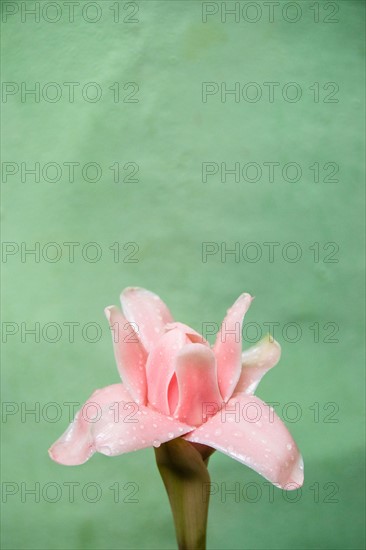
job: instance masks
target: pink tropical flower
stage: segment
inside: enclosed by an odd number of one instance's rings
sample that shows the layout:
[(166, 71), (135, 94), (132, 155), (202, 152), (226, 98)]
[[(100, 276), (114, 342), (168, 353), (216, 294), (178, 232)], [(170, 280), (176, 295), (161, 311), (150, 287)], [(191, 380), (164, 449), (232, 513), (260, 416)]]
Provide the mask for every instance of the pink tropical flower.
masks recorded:
[(116, 306), (107, 307), (105, 312), (111, 327), (116, 361), (123, 383), (115, 384), (95, 391), (77, 414), (65, 433), (53, 445), (49, 451), (51, 458), (60, 464), (71, 465), (83, 464), (96, 452), (111, 456), (160, 445), (175, 438), (182, 437), (193, 443), (201, 443), (226, 454), (253, 469), (277, 486), (293, 489), (303, 484), (303, 463), (298, 448), (286, 427), (270, 406), (253, 395), (263, 375), (277, 363), (280, 357), (280, 345), (269, 336), (242, 354), (241, 337), (243, 319), (253, 299), (249, 294), (243, 293), (228, 311), (213, 347), (198, 333), (182, 323), (174, 322), (170, 311), (157, 295), (142, 288), (128, 288), (120, 295), (124, 316)]

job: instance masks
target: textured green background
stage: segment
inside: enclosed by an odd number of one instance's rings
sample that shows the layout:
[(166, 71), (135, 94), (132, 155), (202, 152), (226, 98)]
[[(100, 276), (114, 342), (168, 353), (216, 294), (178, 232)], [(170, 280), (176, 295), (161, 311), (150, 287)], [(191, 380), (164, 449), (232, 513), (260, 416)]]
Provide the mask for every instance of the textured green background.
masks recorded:
[[(213, 549), (363, 548), (363, 390), (362, 243), (363, 101), (363, 1), (339, 1), (338, 23), (324, 23), (333, 8), (320, 1), (320, 23), (314, 23), (313, 2), (301, 1), (302, 20), (292, 24), (284, 21), (280, 10), (270, 24), (262, 1), (263, 18), (253, 25), (245, 21), (221, 23), (219, 14), (202, 23), (200, 2), (139, 1), (138, 23), (112, 23), (111, 1), (100, 2), (104, 16), (95, 24), (86, 23), (76, 7), (75, 23), (68, 23), (65, 13), (58, 23), (22, 21), (18, 13), (3, 24), (3, 80), (28, 83), (99, 82), (104, 92), (98, 103), (86, 103), (77, 91), (75, 103), (20, 100), (19, 94), (2, 104), (5, 135), (3, 162), (98, 162), (103, 168), (102, 180), (91, 184), (78, 175), (72, 184), (64, 175), (58, 183), (21, 181), (18, 173), (3, 184), (3, 240), (18, 243), (98, 242), (104, 254), (98, 263), (86, 263), (77, 251), (74, 264), (64, 255), (58, 263), (23, 261), (18, 253), (2, 263), (7, 290), (3, 298), (3, 322), (28, 323), (98, 322), (104, 330), (98, 343), (87, 343), (77, 329), (74, 343), (68, 343), (66, 328), (57, 344), (15, 334), (3, 347), (3, 400), (19, 403), (83, 402), (95, 388), (119, 381), (103, 308), (118, 301), (119, 290), (128, 285), (145, 286), (161, 295), (177, 318), (201, 331), (203, 321), (220, 322), (226, 309), (243, 290), (256, 295), (247, 322), (278, 321), (281, 328), (275, 334), (283, 347), (282, 362), (260, 385), (259, 397), (280, 402), (279, 414), (287, 403), (297, 401), (303, 415), (298, 422), (287, 422), (304, 455), (306, 478), (300, 501), (291, 503), (275, 488), (273, 504), (268, 500), (268, 487), (256, 473), (218, 453), (211, 458), (211, 480), (228, 486), (255, 482), (263, 494), (256, 503), (213, 495), (210, 508), (208, 546)], [(7, 549), (158, 549), (175, 547), (168, 503), (150, 450), (111, 459), (98, 455), (82, 467), (65, 468), (50, 461), (46, 449), (68, 425), (64, 406), (61, 420), (56, 423), (15, 415), (3, 422), (2, 481), (27, 484), (55, 482), (64, 488), (60, 502), (35, 501), (30, 495), (22, 503), (20, 492), (3, 503), (3, 547)], [(304, 171), (300, 182), (288, 183), (280, 176), (271, 184), (264, 175), (260, 182), (221, 183), (217, 175), (203, 185), (200, 165), (204, 162), (298, 162)], [(234, 83), (262, 82), (299, 82), (304, 96), (295, 104), (283, 100), (278, 87), (275, 102), (220, 101), (219, 94), (202, 104), (201, 83), (207, 81)], [(236, 243), (258, 242), (264, 253), (257, 263), (215, 256), (202, 263), (201, 242)], [(99, 483), (104, 493), (98, 503), (85, 503), (78, 488), (74, 503), (69, 503), (64, 482)], [(139, 83), (138, 103), (113, 103), (109, 85), (133, 81)], [(137, 183), (114, 183), (109, 165), (135, 161), (140, 167)], [(315, 182), (309, 166), (316, 162), (338, 162), (340, 170), (337, 183)], [(114, 503), (110, 486), (115, 482), (139, 484), (138, 503)], [(111, 243), (138, 242), (138, 263), (112, 262)], [(336, 82), (339, 86), (337, 103), (314, 102), (309, 85)], [(295, 264), (282, 259), (281, 248), (290, 241), (298, 242), (304, 254)], [(297, 343), (287, 342), (280, 330), (288, 321), (300, 324), (303, 334)], [(323, 244), (338, 243), (337, 263), (324, 262)], [(337, 343), (327, 343), (324, 323), (338, 323)], [(263, 242), (280, 242), (274, 263), (269, 263)], [(340, 407), (333, 423), (326, 422), (329, 402)], [(321, 259), (315, 263), (309, 245), (320, 242)], [(315, 423), (311, 405), (319, 403), (321, 420)], [(321, 329), (318, 343), (309, 327), (317, 322)], [(333, 487), (339, 488), (333, 502), (327, 502)], [(315, 487), (319, 488), (319, 502), (314, 501)]]

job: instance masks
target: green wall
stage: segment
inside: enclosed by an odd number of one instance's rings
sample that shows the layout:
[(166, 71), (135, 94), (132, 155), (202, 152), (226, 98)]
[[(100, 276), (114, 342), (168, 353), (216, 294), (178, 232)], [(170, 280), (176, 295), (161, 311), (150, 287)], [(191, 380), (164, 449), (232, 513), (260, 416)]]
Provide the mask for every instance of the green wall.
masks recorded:
[[(217, 488), (210, 505), (208, 547), (212, 549), (363, 549), (363, 285), (363, 62), (364, 2), (351, 0), (332, 2), (226, 2), (226, 7), (240, 10), (225, 17), (225, 3), (192, 1), (82, 2), (72, 8), (65, 2), (3, 2), (3, 97), (3, 173), (2, 177), (3, 237), (2, 385), (4, 406), (2, 426), (3, 549), (174, 549), (174, 535), (168, 504), (151, 449), (114, 458), (97, 455), (84, 466), (65, 468), (49, 460), (47, 449), (68, 425), (68, 402), (82, 403), (96, 388), (119, 381), (103, 307), (118, 302), (118, 294), (125, 286), (142, 286), (157, 292), (168, 304), (176, 318), (200, 331), (204, 322), (220, 323), (228, 307), (244, 290), (256, 296), (245, 322), (245, 348), (267, 333), (268, 323), (275, 323), (275, 336), (282, 345), (282, 360), (261, 384), (257, 395), (275, 405), (300, 446), (305, 459), (305, 482), (301, 494), (273, 492), (258, 474), (217, 452), (210, 461), (210, 475)], [(76, 482), (74, 499), (69, 498), (70, 482)], [(39, 488), (39, 498), (26, 492), (31, 488)]]

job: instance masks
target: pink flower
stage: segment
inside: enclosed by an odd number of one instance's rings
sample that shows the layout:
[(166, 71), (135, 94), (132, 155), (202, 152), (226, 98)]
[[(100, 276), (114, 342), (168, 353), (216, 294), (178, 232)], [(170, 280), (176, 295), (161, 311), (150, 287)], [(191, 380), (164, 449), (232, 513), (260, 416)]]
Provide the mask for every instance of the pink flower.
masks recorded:
[(105, 312), (111, 327), (117, 365), (123, 382), (95, 391), (79, 412), (64, 434), (54, 443), (49, 452), (52, 459), (64, 465), (76, 465), (86, 462), (96, 451), (106, 455), (116, 455), (158, 445), (178, 437), (214, 448), (249, 466), (277, 486), (293, 489), (303, 484), (303, 465), (300, 453), (288, 430), (272, 408), (253, 395), (263, 375), (277, 363), (280, 357), (280, 345), (268, 337), (242, 354), (241, 333), (243, 318), (253, 298), (244, 292), (228, 311), (212, 348), (204, 338), (188, 326), (174, 321), (169, 310), (157, 295), (142, 288), (126, 288), (121, 296), (122, 308), (125, 316), (114, 306), (106, 308)]

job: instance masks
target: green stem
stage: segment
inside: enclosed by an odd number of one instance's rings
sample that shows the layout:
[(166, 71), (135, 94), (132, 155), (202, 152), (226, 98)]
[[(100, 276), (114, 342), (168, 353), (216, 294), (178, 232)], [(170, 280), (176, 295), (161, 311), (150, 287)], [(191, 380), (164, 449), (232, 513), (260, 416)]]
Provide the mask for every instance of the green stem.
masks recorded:
[(210, 479), (207, 467), (208, 459), (214, 450), (203, 445), (191, 444), (180, 437), (169, 442), (162, 444), (159, 448), (155, 448), (156, 461), (168, 495), (174, 520), (178, 546), (179, 550), (206, 550), (206, 534), (210, 487)]

